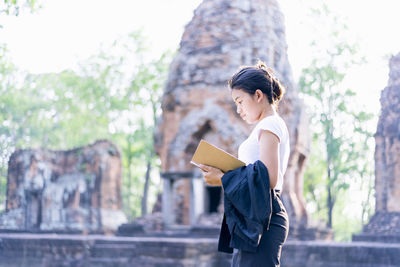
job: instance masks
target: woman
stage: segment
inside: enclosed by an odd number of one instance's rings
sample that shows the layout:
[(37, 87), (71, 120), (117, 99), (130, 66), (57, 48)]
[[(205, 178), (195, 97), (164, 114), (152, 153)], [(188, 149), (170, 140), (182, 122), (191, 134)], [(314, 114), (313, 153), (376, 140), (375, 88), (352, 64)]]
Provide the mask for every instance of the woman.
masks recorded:
[[(233, 252), (232, 266), (279, 266), (282, 247), (287, 237), (288, 231), (288, 217), (280, 198), (283, 182), (283, 177), (287, 167), (290, 150), (288, 130), (284, 121), (277, 113), (277, 106), (284, 93), (284, 89), (263, 62), (259, 62), (256, 66), (242, 67), (237, 73), (233, 75), (229, 83), (232, 98), (236, 105), (238, 114), (249, 124), (256, 124), (250, 135), (239, 147), (238, 157), (247, 164), (247, 168), (253, 163), (260, 161), (266, 167), (269, 178), (269, 187), (272, 191), (272, 209), (269, 226), (264, 229), (258, 240), (258, 245), (255, 252), (251, 252), (235, 248)], [(205, 181), (211, 185), (224, 185), (224, 190), (226, 190), (223, 182), (226, 175), (220, 170), (211, 166), (201, 165), (202, 171)]]

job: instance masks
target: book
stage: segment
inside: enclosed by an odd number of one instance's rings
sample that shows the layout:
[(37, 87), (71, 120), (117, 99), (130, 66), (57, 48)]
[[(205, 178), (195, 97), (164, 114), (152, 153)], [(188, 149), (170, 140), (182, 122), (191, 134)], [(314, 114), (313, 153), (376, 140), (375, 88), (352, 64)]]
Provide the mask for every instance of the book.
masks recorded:
[(219, 169), (224, 172), (235, 169), (239, 167), (246, 166), (246, 164), (234, 156), (223, 150), (213, 145), (202, 139), (199, 144), (192, 158), (191, 163), (196, 166), (200, 168), (199, 164), (211, 166)]

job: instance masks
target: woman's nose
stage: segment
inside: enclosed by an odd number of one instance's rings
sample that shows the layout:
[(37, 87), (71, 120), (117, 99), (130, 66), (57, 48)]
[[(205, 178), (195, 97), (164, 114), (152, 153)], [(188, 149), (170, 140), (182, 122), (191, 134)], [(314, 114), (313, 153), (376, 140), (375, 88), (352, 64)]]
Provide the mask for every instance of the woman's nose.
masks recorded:
[(241, 110), (241, 109), (238, 105), (236, 110), (239, 115)]

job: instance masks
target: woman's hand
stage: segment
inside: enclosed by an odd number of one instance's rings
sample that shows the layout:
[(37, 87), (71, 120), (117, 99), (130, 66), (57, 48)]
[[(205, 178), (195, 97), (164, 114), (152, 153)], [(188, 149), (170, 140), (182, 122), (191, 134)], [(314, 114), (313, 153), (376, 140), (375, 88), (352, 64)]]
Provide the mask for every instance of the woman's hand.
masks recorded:
[(224, 174), (220, 169), (216, 168), (207, 165), (199, 164), (200, 167), (206, 183), (210, 185), (217, 186), (221, 186), (222, 184), (222, 183), (221, 179)]

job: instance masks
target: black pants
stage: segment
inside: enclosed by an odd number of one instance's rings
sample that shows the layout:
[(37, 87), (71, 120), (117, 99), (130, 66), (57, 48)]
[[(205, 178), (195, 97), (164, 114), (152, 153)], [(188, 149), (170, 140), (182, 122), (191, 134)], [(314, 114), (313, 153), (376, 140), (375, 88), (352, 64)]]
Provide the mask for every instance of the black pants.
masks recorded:
[(288, 235), (289, 225), (288, 216), (278, 194), (273, 201), (273, 212), (268, 230), (264, 230), (260, 243), (255, 253), (248, 252), (236, 249), (234, 251), (232, 261), (232, 267), (280, 267), (280, 258), (282, 247)]

